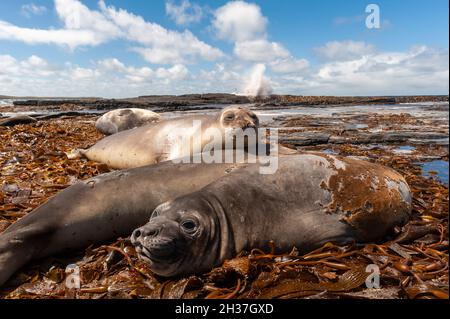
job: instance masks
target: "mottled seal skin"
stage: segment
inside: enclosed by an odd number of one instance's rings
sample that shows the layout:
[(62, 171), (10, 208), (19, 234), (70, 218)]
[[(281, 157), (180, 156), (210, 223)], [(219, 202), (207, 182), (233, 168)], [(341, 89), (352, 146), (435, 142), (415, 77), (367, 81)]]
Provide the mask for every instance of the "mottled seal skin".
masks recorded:
[(411, 212), (411, 196), (409, 188), (403, 177), (391, 169), (360, 160), (317, 154), (303, 154), (280, 158), (277, 173), (270, 175), (260, 175), (253, 165), (239, 169), (221, 178), (200, 190), (165, 203), (158, 207), (147, 224), (134, 231), (131, 239), (141, 259), (149, 263), (153, 272), (166, 277), (206, 272), (242, 251), (254, 248), (267, 249), (270, 241), (275, 243), (277, 252), (287, 252), (294, 246), (302, 252), (310, 251), (327, 242), (343, 243), (354, 242), (371, 242), (381, 240), (396, 226), (406, 224)]
[(38, 121), (34, 118), (29, 116), (23, 115), (19, 115), (11, 117), (1, 120), (0, 118), (0, 126), (11, 127), (17, 125), (24, 124), (28, 124), (37, 122)]
[(99, 243), (122, 236), (129, 236), (133, 230), (147, 222), (153, 210), (161, 203), (201, 188), (220, 177), (227, 174), (237, 168), (248, 164), (175, 164), (170, 162), (150, 166), (105, 174), (76, 184), (62, 191), (41, 206), (12, 225), (0, 234), (0, 286), (15, 272), (31, 260), (75, 249), (82, 249), (93, 243)]
[(152, 123), (157, 122), (161, 119), (160, 115), (152, 111), (143, 109), (135, 108), (129, 108), (127, 109), (119, 109), (111, 111), (101, 116), (96, 122), (96, 129), (102, 133), (106, 135), (110, 135), (115, 134), (122, 131), (131, 129)]
[[(227, 132), (233, 134), (234, 129), (257, 129), (259, 121), (256, 115), (245, 107), (234, 106), (223, 109), (221, 113), (210, 115), (201, 115), (187, 116), (168, 120), (164, 120), (154, 124), (150, 124), (131, 130), (124, 131), (104, 138), (87, 150), (79, 150), (69, 155), (71, 159), (83, 156), (93, 161), (104, 163), (115, 169), (125, 169), (139, 167), (188, 156), (194, 153), (199, 153), (203, 151), (203, 147), (211, 141), (212, 137), (204, 133), (210, 128), (216, 128), (223, 133)], [(181, 138), (202, 136), (201, 143), (193, 145), (192, 140), (188, 148)], [(193, 124), (202, 122), (200, 127)]]

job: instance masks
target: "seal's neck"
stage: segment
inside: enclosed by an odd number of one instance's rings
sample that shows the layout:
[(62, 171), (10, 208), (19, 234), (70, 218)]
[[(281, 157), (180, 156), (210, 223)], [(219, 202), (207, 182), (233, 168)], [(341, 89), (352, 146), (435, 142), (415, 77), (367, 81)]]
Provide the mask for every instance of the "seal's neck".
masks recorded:
[(203, 194), (204, 200), (208, 202), (208, 204), (211, 208), (215, 216), (213, 216), (215, 223), (215, 227), (213, 242), (212, 247), (216, 255), (215, 260), (215, 265), (220, 265), (227, 259), (233, 258), (237, 253), (235, 248), (234, 235), (233, 229), (222, 205), (219, 199), (212, 193), (208, 192)]

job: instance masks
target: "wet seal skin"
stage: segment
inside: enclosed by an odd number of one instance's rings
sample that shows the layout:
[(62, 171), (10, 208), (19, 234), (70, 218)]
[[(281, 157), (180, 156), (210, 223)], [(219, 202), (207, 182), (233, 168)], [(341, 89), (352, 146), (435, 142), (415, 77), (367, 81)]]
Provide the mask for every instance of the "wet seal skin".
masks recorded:
[(34, 118), (26, 115), (18, 115), (16, 116), (11, 117), (4, 119), (0, 119), (0, 126), (11, 127), (17, 125), (24, 124), (28, 124), (37, 122), (38, 121)]
[(122, 131), (140, 127), (144, 125), (160, 121), (161, 117), (160, 115), (152, 111), (143, 109), (135, 108), (128, 108), (126, 109), (119, 109), (111, 111), (101, 116), (96, 122), (96, 129), (100, 132), (106, 135), (110, 135), (115, 134)]
[[(103, 139), (87, 150), (76, 150), (67, 156), (71, 159), (85, 157), (91, 160), (107, 164), (110, 168), (121, 169), (134, 168), (179, 158), (202, 152), (205, 145), (210, 143), (212, 137), (207, 134), (207, 129), (215, 129), (225, 136), (228, 128), (232, 132), (236, 129), (258, 129), (259, 121), (256, 115), (247, 108), (239, 106), (231, 106), (214, 115), (195, 115), (161, 121), (157, 123), (150, 124), (131, 130), (123, 131)], [(201, 136), (201, 143), (193, 143), (191, 138)], [(189, 138), (187, 148), (185, 138)], [(196, 127), (195, 123), (202, 123)]]
[(197, 191), (164, 203), (155, 209), (148, 223), (133, 232), (131, 239), (141, 259), (149, 263), (153, 272), (161, 276), (167, 277), (206, 272), (242, 251), (255, 248), (266, 249), (272, 240), (275, 244), (278, 252), (289, 251), (294, 245), (299, 251), (306, 252), (319, 247), (326, 242), (344, 243), (353, 242), (369, 242), (381, 240), (397, 226), (405, 224), (411, 216), (411, 196), (409, 188), (403, 177), (391, 169), (365, 161), (317, 153), (306, 153), (279, 158), (279, 169), (273, 175), (260, 175), (254, 165), (240, 168)]

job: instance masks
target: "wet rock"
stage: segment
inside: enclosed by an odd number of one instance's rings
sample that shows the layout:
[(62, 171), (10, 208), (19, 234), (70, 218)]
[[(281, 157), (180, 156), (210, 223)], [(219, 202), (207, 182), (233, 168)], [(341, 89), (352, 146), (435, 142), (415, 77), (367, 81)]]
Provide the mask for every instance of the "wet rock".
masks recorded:
[(329, 137), (328, 143), (333, 144), (344, 144), (348, 143), (355, 144), (363, 144), (386, 143), (397, 143), (406, 142), (411, 139), (422, 140), (431, 140), (440, 139), (448, 136), (446, 134), (423, 132), (397, 132), (375, 133), (368, 133), (361, 132), (351, 135), (343, 135), (345, 136), (333, 135)]
[(297, 132), (283, 136), (279, 136), (279, 142), (282, 144), (290, 144), (298, 146), (305, 146), (323, 144), (327, 144), (330, 138), (330, 134), (322, 133)]

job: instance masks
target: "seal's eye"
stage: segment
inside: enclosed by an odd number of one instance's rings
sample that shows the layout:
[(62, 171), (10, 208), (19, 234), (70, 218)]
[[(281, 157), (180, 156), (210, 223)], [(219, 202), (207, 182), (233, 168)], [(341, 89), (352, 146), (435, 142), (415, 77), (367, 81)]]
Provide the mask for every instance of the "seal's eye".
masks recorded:
[(158, 210), (154, 210), (150, 218), (150, 220), (160, 215), (160, 212)]
[(235, 119), (235, 114), (233, 113), (227, 113), (229, 114), (225, 115), (224, 119), (227, 121), (231, 121)]
[(182, 229), (187, 233), (191, 234), (195, 232), (197, 229), (197, 223), (196, 225), (195, 221), (189, 219), (182, 222), (181, 225)]

